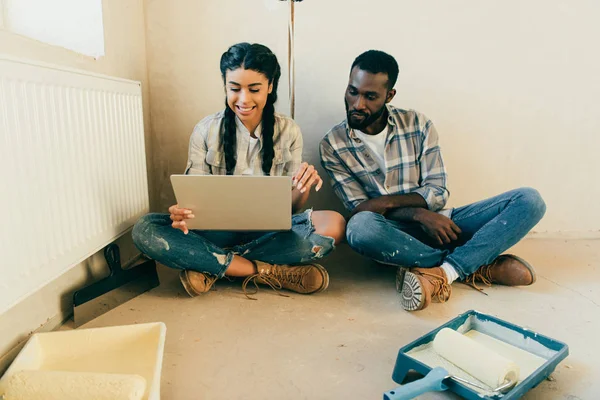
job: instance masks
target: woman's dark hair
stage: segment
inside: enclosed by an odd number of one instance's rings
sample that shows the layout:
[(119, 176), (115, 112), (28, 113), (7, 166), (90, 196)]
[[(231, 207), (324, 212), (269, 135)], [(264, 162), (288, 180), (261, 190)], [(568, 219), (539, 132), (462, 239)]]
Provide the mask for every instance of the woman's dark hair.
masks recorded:
[[(230, 47), (222, 56), (220, 62), (220, 69), (225, 84), (226, 72), (242, 68), (255, 71), (265, 75), (272, 86), (272, 92), (268, 95), (266, 104), (263, 110), (262, 121), (262, 169), (265, 175), (269, 176), (274, 156), (274, 145), (273, 140), (275, 121), (275, 114), (274, 104), (277, 99), (277, 92), (278, 82), (281, 74), (280, 66), (274, 53), (267, 47), (260, 44), (239, 43)], [(236, 129), (235, 112), (228, 106), (226, 98), (226, 105), (223, 122), (221, 128), (221, 142), (225, 155), (227, 174), (232, 176), (236, 163)]]

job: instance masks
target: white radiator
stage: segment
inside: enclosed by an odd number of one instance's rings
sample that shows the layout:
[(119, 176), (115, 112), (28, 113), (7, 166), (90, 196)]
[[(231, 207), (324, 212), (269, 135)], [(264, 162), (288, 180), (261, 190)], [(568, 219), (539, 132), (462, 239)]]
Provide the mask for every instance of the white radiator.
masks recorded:
[(19, 60), (0, 55), (0, 211), (0, 314), (30, 294), (59, 276), (124, 233), (149, 209), (141, 92), (141, 83), (43, 64)]

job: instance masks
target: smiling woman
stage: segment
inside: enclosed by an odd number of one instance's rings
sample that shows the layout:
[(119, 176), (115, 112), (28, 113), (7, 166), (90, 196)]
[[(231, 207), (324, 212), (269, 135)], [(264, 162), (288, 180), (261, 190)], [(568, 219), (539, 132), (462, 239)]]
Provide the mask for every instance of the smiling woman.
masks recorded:
[[(281, 288), (305, 294), (321, 292), (329, 286), (328, 272), (315, 261), (329, 254), (345, 236), (345, 219), (334, 211), (306, 211), (292, 216), (292, 230), (280, 232), (234, 232), (189, 230), (185, 220), (202, 217), (203, 210), (188, 210), (174, 205), (168, 209), (171, 214), (149, 214), (138, 221), (133, 231), (134, 242), (142, 252), (167, 266), (181, 270), (180, 279), (187, 293), (193, 296), (208, 292), (218, 278), (225, 276), (244, 277), (243, 289), (249, 284), (263, 284), (277, 290)], [(190, 141), (186, 174), (215, 175), (254, 175), (291, 176), (293, 181), (291, 206), (294, 213), (301, 211), (313, 188), (318, 191), (324, 183), (314, 166), (302, 161), (303, 139), (298, 125), (289, 117), (276, 113), (274, 107), (280, 75), (280, 67), (276, 57), (267, 47), (259, 44), (239, 43), (229, 48), (221, 57), (220, 67), (226, 95), (224, 110), (205, 118), (196, 125)], [(247, 212), (251, 213), (254, 200), (251, 193), (247, 193)]]
[[(227, 174), (233, 174), (235, 166), (236, 134), (235, 119), (238, 118), (253, 139), (257, 139), (256, 132), (258, 125), (262, 122), (261, 130), (263, 150), (262, 159), (262, 170), (265, 175), (270, 175), (274, 153), (273, 138), (275, 119), (274, 105), (277, 100), (277, 87), (281, 73), (279, 64), (276, 57), (267, 47), (257, 44), (242, 43), (232, 47), (221, 56), (220, 67), (227, 93), (222, 139), (227, 170)], [(249, 156), (256, 152), (258, 140), (250, 140)]]

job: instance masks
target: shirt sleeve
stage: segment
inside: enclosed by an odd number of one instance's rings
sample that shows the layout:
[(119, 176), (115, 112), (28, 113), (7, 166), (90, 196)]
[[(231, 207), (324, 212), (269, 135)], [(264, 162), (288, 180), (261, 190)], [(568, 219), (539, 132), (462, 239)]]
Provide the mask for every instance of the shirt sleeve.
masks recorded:
[(195, 126), (190, 139), (188, 153), (188, 159), (185, 171), (185, 175), (210, 175), (211, 171), (210, 167), (206, 162), (207, 146), (207, 142), (206, 142), (209, 130), (214, 120), (210, 118), (206, 118), (201, 121)]
[(414, 191), (422, 196), (426, 202), (430, 211), (437, 211), (443, 209), (449, 197), (449, 192), (447, 188), (447, 174), (444, 165), (439, 144), (438, 135), (433, 123), (428, 119), (423, 129), (422, 151), (419, 159), (420, 169), (420, 187)]
[(300, 128), (297, 123), (293, 122), (286, 125), (286, 129), (290, 129), (290, 135), (289, 133), (290, 141), (289, 148), (291, 155), (291, 160), (286, 163), (283, 171), (283, 175), (288, 176), (293, 176), (298, 170), (302, 162), (303, 143), (303, 139), (302, 134)]

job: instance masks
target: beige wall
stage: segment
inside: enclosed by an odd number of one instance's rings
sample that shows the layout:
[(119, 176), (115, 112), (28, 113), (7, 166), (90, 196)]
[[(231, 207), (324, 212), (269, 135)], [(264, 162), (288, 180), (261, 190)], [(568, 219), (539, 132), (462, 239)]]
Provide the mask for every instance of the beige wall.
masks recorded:
[(169, 175), (182, 173), (185, 167), (189, 139), (194, 125), (204, 117), (224, 108), (224, 91), (219, 69), (219, 61), (222, 53), (235, 43), (245, 41), (265, 44), (276, 54), (282, 67), (282, 75), (278, 92), (279, 98), (275, 109), (289, 115), (287, 75), (287, 40), (288, 4), (274, 0), (247, 1), (233, 0), (206, 1), (188, 0), (179, 0), (175, 3), (168, 0), (148, 0), (146, 8), (149, 76), (151, 94), (151, 124), (153, 134), (156, 138), (156, 150), (151, 161), (156, 169), (155, 178), (156, 191), (159, 197), (157, 210), (164, 211), (175, 201), (169, 179)]
[[(597, 108), (600, 96), (600, 56), (594, 51), (600, 32), (595, 20), (600, 6), (591, 0), (574, 2), (540, 1), (481, 2), (474, 0), (423, 2), (415, 1), (379, 0), (368, 4), (375, 8), (367, 12), (363, 0), (317, 0), (296, 4), (297, 120), (305, 133), (305, 159), (318, 165), (317, 144), (327, 130), (344, 117), (342, 98), (351, 60), (364, 49), (379, 48), (396, 55), (401, 69), (395, 105), (420, 110), (432, 118), (438, 127), (450, 175), (451, 205), (459, 205), (525, 184), (539, 188), (548, 204), (548, 214), (536, 229), (542, 232), (599, 232), (600, 211), (595, 200), (600, 196), (600, 186), (595, 183), (595, 151), (599, 146)], [(163, 210), (174, 201), (168, 175), (184, 170), (189, 137), (194, 124), (205, 116), (223, 108), (224, 95), (218, 68), (219, 56), (230, 45), (240, 41), (261, 42), (275, 50), (284, 71), (280, 85), (278, 110), (288, 114), (287, 59), (288, 3), (271, 0), (242, 1), (150, 0), (103, 0), (106, 56), (97, 60), (0, 30), (0, 53), (141, 81), (143, 88), (147, 148), (152, 210)], [(98, 275), (103, 263), (97, 254), (0, 318), (0, 355), (19, 338), (70, 307), (69, 300), (72, 290)], [(339, 204), (328, 189), (313, 203), (339, 209)], [(128, 239), (123, 240), (124, 257), (136, 253)], [(27, 318), (15, 325), (17, 316)]]
[[(0, 53), (8, 54), (13, 56), (71, 67), (134, 80), (142, 82), (147, 153), (151, 154), (151, 142), (149, 124), (149, 98), (146, 59), (144, 13), (143, 0), (103, 0), (103, 12), (106, 56), (96, 60), (61, 48), (47, 45), (0, 29)], [(4, 314), (0, 316), (0, 356), (26, 337), (31, 332), (47, 322), (53, 324), (60, 323), (71, 307), (72, 292), (83, 285), (99, 277), (107, 269), (101, 256), (97, 254), (74, 268)], [(128, 235), (118, 241), (122, 249), (122, 258), (126, 260), (134, 256), (136, 252)], [(3, 366), (0, 359), (0, 371)]]
[[(595, 236), (600, 229), (600, 219), (597, 150), (600, 146), (598, 107), (600, 103), (600, 53), (596, 51), (600, 28), (596, 21), (600, 11), (600, 3), (589, 0), (572, 2), (533, 0), (486, 1), (468, 0), (423, 2), (414, 0), (379, 0), (368, 3), (374, 9), (368, 12), (361, 0), (334, 0), (300, 2), (296, 7), (297, 121), (304, 131), (306, 150), (313, 153), (323, 134), (344, 117), (343, 96), (351, 63), (358, 54), (373, 47), (394, 54), (400, 66), (400, 76), (396, 86), (398, 93), (392, 104), (402, 108), (414, 108), (428, 115), (437, 126), (450, 178), (451, 205), (462, 205), (520, 186), (533, 186), (541, 192), (547, 203), (547, 215), (534, 230), (541, 232)], [(329, 190), (317, 204), (322, 205), (337, 201)]]
[[(589, 0), (576, 2), (542, 1), (479, 2), (475, 0), (426, 3), (417, 1), (377, 0), (372, 13), (366, 13), (363, 0), (321, 0), (296, 3), (296, 118), (305, 136), (305, 159), (318, 165), (317, 144), (326, 131), (344, 117), (343, 96), (350, 64), (355, 56), (369, 48), (385, 49), (396, 57), (401, 68), (394, 105), (418, 110), (429, 116), (438, 128), (450, 178), (451, 206), (466, 204), (522, 185), (538, 188), (548, 204), (547, 215), (534, 231), (562, 235), (597, 236), (600, 226), (600, 209), (595, 203), (600, 194), (600, 186), (594, 184), (595, 150), (600, 144), (600, 121), (595, 117), (600, 95), (600, 82), (595, 71), (600, 70), (600, 57), (593, 49), (600, 30), (592, 18), (600, 12), (600, 5)], [(158, 209), (163, 210), (174, 201), (168, 175), (183, 171), (190, 132), (198, 119), (223, 108), (223, 92), (217, 64), (221, 53), (231, 44), (242, 40), (263, 42), (274, 49), (286, 69), (288, 3), (269, 0), (246, 2), (231, 0), (215, 2), (147, 0), (148, 67), (152, 95), (151, 102), (152, 128), (157, 150), (152, 156)], [(311, 203), (319, 207), (341, 209), (337, 200), (328, 189)], [(283, 77), (279, 98), (284, 101), (288, 91)], [(286, 112), (287, 105), (280, 101), (279, 110)]]

